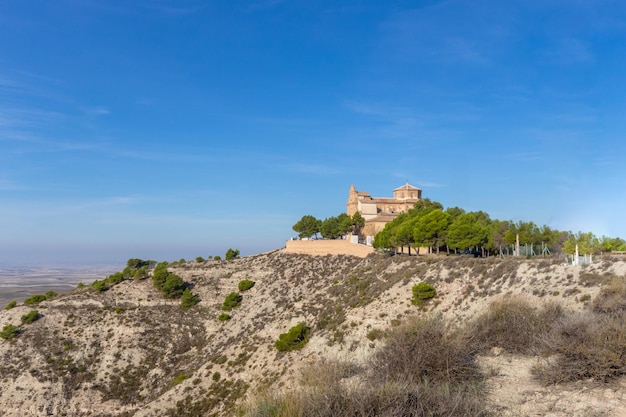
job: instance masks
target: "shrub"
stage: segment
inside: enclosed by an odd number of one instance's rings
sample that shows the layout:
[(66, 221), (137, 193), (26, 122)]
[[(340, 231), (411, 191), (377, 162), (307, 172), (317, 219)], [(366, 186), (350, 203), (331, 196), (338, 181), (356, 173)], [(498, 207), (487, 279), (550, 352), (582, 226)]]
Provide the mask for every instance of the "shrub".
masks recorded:
[(199, 300), (198, 296), (193, 294), (187, 287), (183, 292), (181, 298), (181, 308), (185, 310), (199, 303), (200, 300)]
[(221, 259), (221, 256), (217, 255), (213, 257), (213, 260), (218, 261), (222, 260)]
[(241, 252), (237, 249), (235, 249), (229, 248), (226, 253), (225, 255), (225, 259), (227, 260), (231, 260), (239, 257), (240, 253)]
[(195, 259), (197, 263), (199, 263), (204, 262), (204, 258), (201, 256), (197, 256), (199, 257), (195, 257), (197, 258)]
[(436, 291), (434, 287), (430, 284), (426, 282), (420, 282), (412, 287), (413, 298), (411, 300), (414, 305), (421, 305), (424, 301), (432, 298), (436, 296)]
[(231, 316), (229, 314), (225, 313), (222, 313), (218, 316), (218, 320), (221, 321), (226, 321), (231, 319)]
[(290, 351), (303, 348), (308, 341), (310, 333), (310, 329), (303, 321), (295, 326), (290, 329), (287, 333), (280, 334), (278, 339), (275, 343), (276, 349), (279, 351)]
[(219, 381), (221, 377), (221, 374), (218, 372), (214, 372), (216, 373), (213, 373), (212, 377), (213, 381)]
[(255, 284), (255, 282), (251, 280), (247, 279), (246, 279), (239, 281), (238, 287), (239, 291), (243, 292), (248, 290), (252, 288)]
[(24, 302), (25, 305), (31, 305), (38, 304), (41, 302), (46, 300), (47, 299), (46, 295), (38, 294), (39, 295), (34, 295), (26, 299)]
[(171, 386), (174, 386), (179, 384), (189, 377), (185, 374), (180, 374), (171, 382)]
[(556, 321), (565, 314), (559, 304), (547, 303), (539, 310), (535, 308), (525, 299), (514, 297), (509, 297), (492, 303), (485, 312), (468, 324), (466, 328), (466, 337), (468, 341), (478, 352), (484, 352), (495, 346), (500, 347), (512, 353), (533, 353), (538, 348), (541, 337), (549, 332)]
[(109, 286), (106, 280), (95, 280), (91, 285), (95, 290), (101, 292), (107, 290), (108, 290)]
[(177, 274), (169, 273), (164, 284), (160, 289), (162, 293), (165, 298), (176, 298), (181, 296), (184, 290), (184, 283), (182, 279)]
[(51, 299), (57, 296), (58, 294), (54, 291), (47, 291), (45, 294), (46, 299)]
[(227, 295), (221, 308), (221, 309), (225, 311), (229, 311), (238, 306), (241, 304), (243, 298), (240, 294), (233, 292), (231, 292), (231, 293)]
[(37, 310), (31, 310), (28, 314), (21, 316), (21, 322), (24, 324), (30, 324), (40, 318), (39, 314)]
[(460, 334), (452, 330), (440, 316), (428, 318), (416, 319), (392, 330), (383, 347), (375, 354), (372, 366), (377, 379), (403, 381), (416, 384), (422, 383), (427, 379), (429, 383), (454, 385), (480, 380), (481, 376), (479, 369), (474, 360), (472, 347), (468, 344)]
[(600, 313), (617, 313), (626, 311), (626, 283), (624, 278), (613, 278), (608, 284), (603, 287), (598, 295), (593, 302), (593, 311)]
[(85, 288), (86, 286), (83, 282), (79, 282), (77, 285), (77, 288), (80, 289)]
[(542, 382), (546, 384), (553, 384), (592, 378), (598, 381), (606, 382), (617, 377), (626, 375), (626, 312), (607, 315), (595, 313), (588, 313), (563, 318), (555, 327), (553, 331), (544, 339), (545, 352), (548, 358), (532, 369), (532, 373)]
[(5, 325), (0, 333), (0, 338), (7, 340), (10, 340), (16, 337), (19, 333), (19, 328), (16, 326), (12, 325), (8, 324), (10, 325)]
[(109, 285), (112, 286), (121, 283), (124, 279), (124, 274), (121, 272), (116, 272), (108, 277), (106, 280)]
[(11, 301), (5, 306), (5, 310), (9, 310), (16, 307), (17, 306), (17, 302), (15, 301)]

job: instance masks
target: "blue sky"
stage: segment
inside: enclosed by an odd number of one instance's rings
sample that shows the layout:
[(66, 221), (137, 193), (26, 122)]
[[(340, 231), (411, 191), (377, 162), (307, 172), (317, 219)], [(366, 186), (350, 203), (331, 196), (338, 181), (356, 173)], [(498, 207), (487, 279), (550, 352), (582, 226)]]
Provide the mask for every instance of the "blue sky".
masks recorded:
[(423, 189), (423, 196), (450, 206), (487, 211), (494, 219), (531, 220), (560, 229), (626, 237), (626, 155), (626, 4), (620, 1), (587, 0), (499, 1), (329, 1), (264, 0), (240, 1), (106, 0), (6, 0), (0, 3), (0, 263), (121, 263), (132, 257), (166, 260), (223, 254), (230, 247), (252, 254), (281, 247), (294, 232), (290, 228), (305, 213), (322, 219), (344, 211), (350, 184), (375, 196), (387, 196), (406, 181)]

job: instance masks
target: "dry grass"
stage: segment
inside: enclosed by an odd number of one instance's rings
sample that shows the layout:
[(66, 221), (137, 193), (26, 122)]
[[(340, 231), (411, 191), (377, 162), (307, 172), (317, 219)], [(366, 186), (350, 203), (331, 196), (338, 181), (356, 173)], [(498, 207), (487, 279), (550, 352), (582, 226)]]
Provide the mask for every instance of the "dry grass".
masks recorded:
[(543, 384), (553, 384), (592, 378), (599, 381), (606, 382), (618, 376), (626, 375), (626, 313), (622, 312), (617, 314), (586, 313), (564, 317), (546, 337), (544, 343), (548, 357), (533, 369), (533, 373)]

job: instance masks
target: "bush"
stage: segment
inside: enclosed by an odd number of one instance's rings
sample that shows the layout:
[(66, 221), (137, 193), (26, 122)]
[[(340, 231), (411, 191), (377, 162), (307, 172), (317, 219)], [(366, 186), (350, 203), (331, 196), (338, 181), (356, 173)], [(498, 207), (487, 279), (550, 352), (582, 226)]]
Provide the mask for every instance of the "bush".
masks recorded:
[(564, 316), (563, 308), (554, 303), (547, 303), (540, 309), (534, 308), (527, 300), (516, 297), (510, 297), (492, 303), (485, 312), (468, 324), (466, 328), (466, 336), (468, 343), (472, 345), (476, 351), (484, 353), (493, 347), (500, 347), (511, 353), (532, 354), (539, 348), (541, 338), (549, 332), (558, 319)]
[(91, 285), (96, 291), (101, 292), (107, 290), (108, 290), (109, 286), (106, 280), (95, 280)]
[(547, 359), (532, 369), (533, 374), (542, 382), (546, 384), (553, 384), (587, 379), (591, 378), (598, 381), (607, 382), (612, 379), (626, 375), (626, 312), (608, 315), (593, 313), (587, 313), (563, 318), (544, 341)]
[(255, 282), (251, 280), (245, 279), (238, 283), (238, 287), (239, 291), (243, 292), (248, 290), (252, 288), (255, 284)]
[(0, 333), (0, 338), (7, 340), (10, 340), (16, 337), (19, 333), (19, 329), (17, 326), (11, 325), (5, 325)]
[(600, 313), (618, 313), (626, 311), (626, 283), (624, 278), (613, 278), (607, 285), (603, 287), (598, 295), (593, 302), (593, 311)]
[(171, 386), (173, 386), (177, 385), (181, 383), (186, 379), (189, 377), (185, 374), (181, 374), (178, 376), (171, 382)]
[(303, 348), (308, 341), (310, 333), (310, 329), (303, 321), (295, 326), (290, 329), (287, 333), (280, 334), (278, 339), (275, 343), (276, 349), (279, 351), (290, 351)]
[(240, 251), (237, 249), (235, 249), (229, 248), (226, 253), (225, 255), (225, 259), (227, 260), (231, 260), (239, 257)]
[(217, 255), (213, 257), (213, 260), (216, 261), (221, 261), (221, 256)]
[(31, 310), (28, 314), (21, 316), (21, 322), (24, 324), (30, 324), (40, 318), (39, 314), (37, 310)]
[(243, 298), (240, 294), (233, 292), (231, 292), (231, 293), (227, 295), (221, 309), (225, 311), (229, 311), (238, 306), (241, 304)]
[(433, 384), (461, 385), (466, 382), (477, 381), (482, 378), (478, 367), (474, 360), (474, 353), (471, 346), (466, 343), (462, 335), (450, 328), (442, 318), (434, 317), (413, 320), (392, 330), (383, 347), (374, 355), (373, 368), (377, 379), (403, 381), (415, 384), (423, 383), (426, 379)]
[(183, 291), (181, 298), (181, 308), (185, 310), (199, 303), (199, 298), (195, 295), (187, 288)]
[(17, 302), (15, 301), (11, 301), (5, 306), (5, 310), (9, 310), (16, 307), (17, 306)]
[(197, 258), (196, 256), (196, 262), (199, 263), (204, 262), (204, 258), (202, 256), (198, 256)]
[(218, 316), (218, 320), (221, 321), (227, 321), (231, 319), (231, 316), (229, 314), (225, 313), (222, 313)]
[(47, 291), (45, 294), (46, 299), (51, 299), (57, 296), (58, 294), (54, 291)]
[(46, 295), (38, 294), (39, 295), (34, 295), (26, 299), (24, 302), (25, 305), (33, 305), (38, 304), (43, 301), (47, 300), (47, 299)]
[(411, 300), (414, 305), (421, 305), (424, 301), (436, 297), (436, 291), (434, 287), (430, 284), (426, 282), (420, 282), (412, 287), (413, 298)]
[(169, 273), (164, 284), (160, 289), (162, 293), (165, 298), (176, 298), (181, 296), (184, 290), (184, 281), (177, 274)]
[(116, 272), (108, 277), (106, 280), (109, 285), (110, 283), (110, 286), (113, 286), (122, 282), (125, 278), (123, 273), (121, 272)]

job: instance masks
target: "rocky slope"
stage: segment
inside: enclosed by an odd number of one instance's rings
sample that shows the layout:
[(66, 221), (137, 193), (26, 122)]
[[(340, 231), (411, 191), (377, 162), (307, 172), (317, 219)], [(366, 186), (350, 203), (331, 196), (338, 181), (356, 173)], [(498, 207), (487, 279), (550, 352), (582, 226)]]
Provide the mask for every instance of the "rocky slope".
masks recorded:
[[(22, 326), (20, 335), (11, 341), (0, 340), (0, 416), (168, 416), (235, 415), (237, 408), (261, 390), (291, 388), (301, 369), (326, 357), (362, 363), (383, 343), (378, 334), (413, 315), (440, 313), (461, 323), (481, 313), (492, 300), (517, 293), (536, 301), (554, 300), (571, 310), (580, 310), (598, 294), (603, 275), (625, 276), (626, 261), (608, 258), (587, 266), (570, 266), (557, 259), (478, 259), (459, 257), (419, 257), (371, 255), (364, 259), (348, 256), (308, 256), (275, 251), (228, 261), (191, 262), (169, 268), (191, 286), (202, 302), (183, 312), (179, 300), (165, 300), (149, 280), (123, 282), (101, 294), (85, 287), (33, 307), (43, 316), (32, 324)], [(490, 375), (488, 380), (490, 408), (499, 415), (522, 416), (626, 416), (626, 383), (621, 380), (610, 385), (585, 381), (565, 386), (542, 387), (528, 374), (535, 358), (515, 356), (497, 349), (480, 361)], [(273, 346), (279, 335), (301, 321), (312, 327), (311, 339), (303, 350), (281, 353)], [(225, 322), (217, 320), (224, 297), (235, 290), (242, 279), (254, 280), (255, 286), (243, 293), (243, 303), (229, 314), (233, 317)], [(436, 286), (439, 296), (427, 309), (419, 309), (410, 303), (412, 285), (425, 280)], [(0, 313), (0, 326), (20, 324), (20, 317), (34, 308), (22, 305)]]

